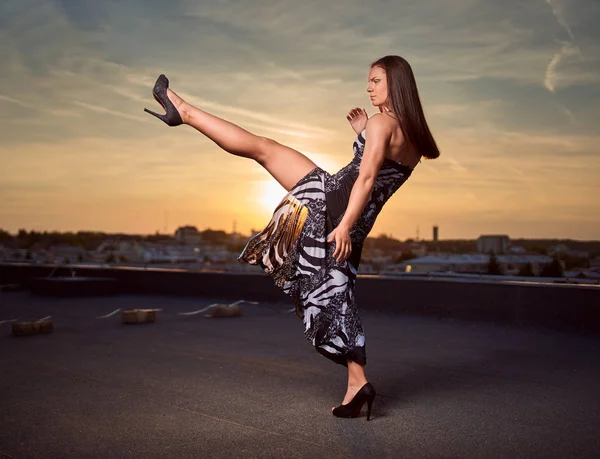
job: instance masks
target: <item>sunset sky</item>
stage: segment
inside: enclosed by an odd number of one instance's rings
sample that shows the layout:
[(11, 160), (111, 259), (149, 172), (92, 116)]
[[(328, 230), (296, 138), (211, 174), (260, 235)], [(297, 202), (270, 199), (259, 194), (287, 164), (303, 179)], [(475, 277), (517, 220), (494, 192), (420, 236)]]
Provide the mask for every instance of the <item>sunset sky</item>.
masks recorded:
[(440, 225), (440, 238), (475, 238), (485, 233), (507, 234), (511, 237), (600, 239), (600, 2), (593, 0), (410, 0), (402, 1), (192, 0), (0, 0), (0, 227), (13, 233), (19, 229), (121, 232), (143, 234), (174, 231), (180, 224), (231, 231), (236, 220), (239, 233), (263, 228), (284, 191), (256, 162), (228, 155), (190, 127), (170, 128), (142, 111), (144, 107), (160, 110), (150, 92), (159, 73), (166, 73), (174, 89), (197, 106), (306, 153), (316, 164), (333, 173), (351, 160), (354, 135), (344, 116), (356, 105), (373, 114), (366, 91), (369, 63), (386, 54), (400, 54), (412, 64), (426, 115), (441, 151), (440, 159), (422, 162), (407, 183), (389, 200), (370, 235), (386, 233), (401, 239), (415, 237), (418, 226), (421, 238), (431, 239), (431, 226)]

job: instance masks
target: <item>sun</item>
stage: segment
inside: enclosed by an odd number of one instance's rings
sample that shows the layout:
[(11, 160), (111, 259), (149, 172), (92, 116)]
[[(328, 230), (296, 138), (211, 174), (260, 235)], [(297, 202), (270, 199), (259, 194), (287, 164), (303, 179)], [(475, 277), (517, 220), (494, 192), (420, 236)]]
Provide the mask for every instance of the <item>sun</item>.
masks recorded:
[(274, 211), (276, 207), (281, 201), (286, 194), (286, 191), (275, 179), (258, 182), (258, 200), (263, 210), (270, 214)]

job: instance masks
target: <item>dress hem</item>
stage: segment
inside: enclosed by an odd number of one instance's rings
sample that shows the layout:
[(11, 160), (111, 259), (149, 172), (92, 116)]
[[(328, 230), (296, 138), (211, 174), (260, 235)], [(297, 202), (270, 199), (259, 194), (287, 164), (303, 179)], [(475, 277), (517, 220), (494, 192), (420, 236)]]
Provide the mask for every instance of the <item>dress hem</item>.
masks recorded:
[(362, 366), (366, 366), (366, 353), (364, 347), (356, 347), (347, 352), (343, 354), (337, 354), (331, 353), (315, 344), (315, 349), (322, 355), (337, 364), (347, 367), (348, 365), (348, 361), (352, 361)]

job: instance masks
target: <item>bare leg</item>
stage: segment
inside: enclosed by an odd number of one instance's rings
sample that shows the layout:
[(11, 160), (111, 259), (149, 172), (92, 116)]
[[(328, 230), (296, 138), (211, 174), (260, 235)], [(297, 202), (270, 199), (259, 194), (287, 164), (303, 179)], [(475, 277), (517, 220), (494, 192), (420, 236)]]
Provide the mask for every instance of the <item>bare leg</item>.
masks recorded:
[(186, 102), (169, 88), (167, 92), (169, 98), (177, 109), (184, 123), (189, 125), (208, 137), (223, 149), (232, 154), (256, 160), (261, 165), (288, 191), (303, 177), (317, 166), (311, 160), (301, 153), (293, 149), (283, 145), (269, 138), (257, 136), (232, 123), (217, 117), (197, 108)]
[(349, 403), (359, 390), (368, 382), (365, 373), (364, 366), (357, 363), (349, 360), (348, 363), (348, 385), (346, 394), (343, 400), (342, 404), (346, 404)]

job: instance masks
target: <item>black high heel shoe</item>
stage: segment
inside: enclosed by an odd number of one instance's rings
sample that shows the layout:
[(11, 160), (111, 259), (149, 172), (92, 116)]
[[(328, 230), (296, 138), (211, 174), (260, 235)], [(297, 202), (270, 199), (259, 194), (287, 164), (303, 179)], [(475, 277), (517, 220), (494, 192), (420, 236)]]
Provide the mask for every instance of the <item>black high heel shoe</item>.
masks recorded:
[(181, 116), (167, 95), (167, 89), (169, 86), (169, 81), (165, 75), (161, 74), (158, 78), (155, 84), (152, 92), (155, 99), (165, 110), (167, 114), (162, 115), (144, 108), (144, 111), (158, 118), (170, 126), (177, 126), (183, 124)]
[(365, 402), (366, 401), (368, 405), (367, 416), (367, 421), (370, 421), (371, 410), (374, 399), (376, 395), (376, 392), (374, 388), (370, 383), (366, 383), (356, 394), (348, 404), (343, 404), (333, 409), (333, 415), (337, 417), (346, 418), (353, 418), (358, 417)]

